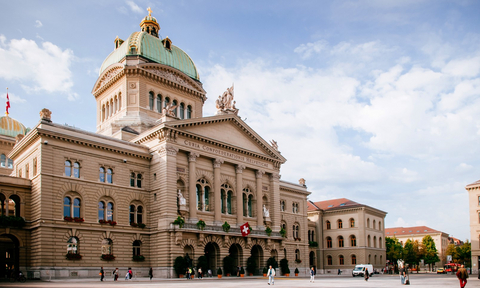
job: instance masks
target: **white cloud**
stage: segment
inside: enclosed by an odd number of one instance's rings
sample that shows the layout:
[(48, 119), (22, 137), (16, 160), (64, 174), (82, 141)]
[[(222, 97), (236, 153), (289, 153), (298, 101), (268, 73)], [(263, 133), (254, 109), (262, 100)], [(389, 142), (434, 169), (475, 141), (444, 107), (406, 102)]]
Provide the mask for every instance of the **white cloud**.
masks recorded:
[(10, 81), (18, 81), (25, 90), (29, 93), (45, 91), (50, 93), (59, 92), (69, 94), (73, 85), (72, 74), (70, 67), (74, 57), (73, 51), (69, 49), (64, 50), (50, 42), (43, 42), (40, 47), (34, 40), (20, 39), (13, 39), (8, 42), (5, 36), (0, 35), (0, 64), (0, 78)]
[(410, 226), (403, 218), (399, 217), (394, 223), (394, 227), (406, 227)]
[(145, 10), (141, 8), (133, 1), (125, 1), (126, 3), (133, 12), (136, 13), (140, 14), (145, 13), (146, 10)]
[(466, 77), (473, 77), (477, 76), (480, 72), (480, 56), (464, 59), (454, 59), (450, 61), (443, 67), (442, 72), (449, 74), (453, 76)]
[(35, 25), (35, 27), (39, 28), (43, 26), (42, 22), (40, 20), (36, 20)]
[(327, 49), (329, 45), (327, 41), (323, 40), (322, 40), (317, 41), (312, 43), (302, 44), (296, 48), (294, 50), (295, 53), (301, 54), (301, 57), (305, 59), (310, 57), (314, 54), (318, 54)]

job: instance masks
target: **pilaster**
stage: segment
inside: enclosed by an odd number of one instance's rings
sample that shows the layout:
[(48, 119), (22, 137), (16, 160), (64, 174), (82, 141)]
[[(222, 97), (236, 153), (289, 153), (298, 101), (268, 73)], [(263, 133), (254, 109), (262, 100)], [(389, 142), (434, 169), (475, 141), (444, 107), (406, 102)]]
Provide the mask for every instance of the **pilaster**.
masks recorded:
[(271, 174), (269, 178), (270, 182), (270, 187), (272, 188), (271, 199), (270, 216), (272, 220), (272, 225), (271, 229), (274, 231), (279, 231), (280, 229), (280, 186), (279, 182), (281, 175), (277, 172), (275, 172)]
[(264, 229), (263, 212), (263, 199), (262, 182), (263, 174), (266, 173), (262, 170), (257, 170), (255, 174), (256, 176), (256, 184), (257, 204), (257, 229), (261, 230)]
[(188, 187), (189, 191), (189, 220), (193, 223), (197, 221), (197, 217), (196, 184), (196, 158), (200, 156), (199, 155), (198, 153), (190, 152), (188, 156), (189, 164), (189, 183)]
[(163, 203), (161, 207), (160, 212), (158, 223), (158, 228), (165, 228), (169, 227), (170, 223), (177, 217), (177, 193), (176, 186), (177, 188), (176, 180), (177, 154), (179, 150), (174, 146), (167, 144), (159, 149), (158, 152), (159, 157), (164, 159), (166, 173), (160, 176), (162, 182), (167, 184), (164, 187), (165, 190), (161, 192), (159, 196), (160, 203)]
[(221, 195), (220, 191), (221, 187), (221, 179), (220, 174), (221, 170), (221, 166), (224, 162), (224, 160), (219, 158), (218, 158), (213, 161), (214, 173), (214, 223), (217, 224), (222, 224), (221, 213)]
[(237, 165), (236, 168), (236, 199), (237, 227), (239, 227), (244, 224), (243, 221), (243, 188), (242, 190), (243, 184), (243, 177), (242, 173), (246, 166), (242, 165)]

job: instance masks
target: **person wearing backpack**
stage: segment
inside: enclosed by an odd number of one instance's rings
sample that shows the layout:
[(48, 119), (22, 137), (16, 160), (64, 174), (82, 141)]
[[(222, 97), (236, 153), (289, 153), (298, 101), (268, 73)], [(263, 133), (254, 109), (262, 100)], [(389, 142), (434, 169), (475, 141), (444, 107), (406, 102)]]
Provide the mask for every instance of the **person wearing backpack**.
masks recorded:
[(274, 285), (275, 270), (270, 264), (269, 269), (267, 272), (267, 276), (269, 277), (268, 285)]

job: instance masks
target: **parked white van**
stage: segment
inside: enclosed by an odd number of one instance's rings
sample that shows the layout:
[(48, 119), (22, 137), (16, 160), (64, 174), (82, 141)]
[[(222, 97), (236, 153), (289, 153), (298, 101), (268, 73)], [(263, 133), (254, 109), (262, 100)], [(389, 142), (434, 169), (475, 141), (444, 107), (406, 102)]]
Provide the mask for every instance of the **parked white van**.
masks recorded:
[(368, 272), (370, 277), (374, 274), (373, 265), (369, 264), (359, 264), (357, 265), (356, 265), (352, 272), (352, 275), (353, 277), (358, 276), (362, 276), (363, 278), (366, 269), (368, 269)]

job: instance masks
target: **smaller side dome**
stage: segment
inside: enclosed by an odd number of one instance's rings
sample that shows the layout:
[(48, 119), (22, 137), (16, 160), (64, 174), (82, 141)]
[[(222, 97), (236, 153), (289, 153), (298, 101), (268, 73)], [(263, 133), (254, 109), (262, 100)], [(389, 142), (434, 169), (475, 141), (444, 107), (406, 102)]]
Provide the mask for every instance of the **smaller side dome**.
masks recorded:
[(19, 134), (26, 135), (28, 132), (30, 130), (26, 128), (23, 124), (7, 115), (7, 116), (0, 117), (0, 135), (4, 135), (12, 137), (15, 137)]

